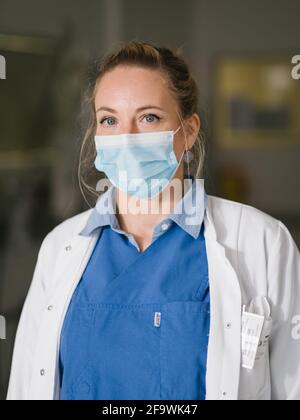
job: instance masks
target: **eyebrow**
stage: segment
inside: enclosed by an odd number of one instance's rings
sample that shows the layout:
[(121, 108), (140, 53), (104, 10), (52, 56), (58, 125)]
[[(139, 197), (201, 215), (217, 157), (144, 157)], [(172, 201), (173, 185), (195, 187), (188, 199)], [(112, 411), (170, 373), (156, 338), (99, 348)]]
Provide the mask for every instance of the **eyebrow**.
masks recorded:
[[(142, 111), (146, 109), (157, 109), (163, 111), (164, 111), (164, 109), (158, 106), (154, 105), (147, 105), (136, 109), (136, 112), (138, 112)], [(96, 110), (96, 113), (102, 110), (105, 111), (107, 111), (113, 113), (117, 113), (117, 111), (111, 108), (104, 106), (100, 107)]]

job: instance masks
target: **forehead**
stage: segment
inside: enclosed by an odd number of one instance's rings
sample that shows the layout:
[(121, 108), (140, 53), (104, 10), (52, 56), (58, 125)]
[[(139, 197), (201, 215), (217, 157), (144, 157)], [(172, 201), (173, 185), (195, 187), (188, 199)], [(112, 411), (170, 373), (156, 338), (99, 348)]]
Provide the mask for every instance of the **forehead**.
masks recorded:
[(95, 101), (97, 105), (101, 104), (109, 106), (115, 104), (119, 105), (126, 104), (139, 105), (146, 102), (154, 102), (163, 106), (168, 104), (172, 106), (176, 105), (176, 102), (170, 91), (166, 76), (158, 70), (154, 70), (136, 66), (119, 66), (114, 69), (106, 73), (99, 81), (96, 88)]

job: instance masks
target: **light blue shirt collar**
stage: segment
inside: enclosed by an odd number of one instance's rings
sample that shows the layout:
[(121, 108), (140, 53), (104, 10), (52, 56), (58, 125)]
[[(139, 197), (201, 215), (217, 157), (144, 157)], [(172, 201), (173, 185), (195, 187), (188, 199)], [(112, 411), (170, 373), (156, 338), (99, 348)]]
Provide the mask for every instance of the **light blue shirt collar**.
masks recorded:
[[(204, 217), (206, 207), (207, 197), (204, 187), (204, 180), (192, 178), (193, 179), (187, 181), (187, 190), (184, 195), (175, 205), (168, 216), (157, 225), (154, 228), (154, 234), (161, 231), (161, 225), (171, 220), (196, 239), (199, 235)], [(96, 205), (92, 211), (83, 230), (79, 233), (82, 235), (88, 236), (96, 229), (108, 225), (117, 230), (122, 232), (120, 228), (116, 214), (116, 202), (115, 198), (116, 192), (116, 187), (112, 185), (98, 199)]]

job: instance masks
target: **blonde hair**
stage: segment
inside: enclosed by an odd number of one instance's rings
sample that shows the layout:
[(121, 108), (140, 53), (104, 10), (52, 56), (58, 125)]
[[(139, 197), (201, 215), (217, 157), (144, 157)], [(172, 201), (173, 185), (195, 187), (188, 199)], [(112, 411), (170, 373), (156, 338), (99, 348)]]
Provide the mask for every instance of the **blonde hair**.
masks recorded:
[[(170, 90), (178, 102), (179, 108), (179, 117), (181, 122), (190, 116), (194, 113), (198, 113), (198, 87), (188, 67), (187, 63), (182, 57), (180, 51), (174, 52), (167, 48), (148, 43), (135, 40), (132, 40), (126, 43), (122, 43), (113, 51), (106, 54), (101, 60), (97, 62), (90, 82), (85, 94), (83, 105), (86, 107), (87, 119), (87, 125), (80, 151), (78, 170), (79, 185), (84, 198), (86, 199), (85, 191), (94, 196), (98, 197), (100, 193), (93, 187), (99, 179), (99, 172), (95, 169), (94, 164), (96, 153), (94, 142), (94, 137), (96, 133), (97, 124), (95, 108), (94, 102), (98, 84), (104, 74), (120, 65), (135, 65), (149, 69), (161, 71), (166, 78)], [(197, 178), (203, 178), (204, 163), (205, 157), (205, 137), (203, 132), (200, 128), (197, 139), (192, 148), (193, 158), (189, 164), (190, 174)], [(100, 173), (100, 178), (106, 178), (105, 173)]]

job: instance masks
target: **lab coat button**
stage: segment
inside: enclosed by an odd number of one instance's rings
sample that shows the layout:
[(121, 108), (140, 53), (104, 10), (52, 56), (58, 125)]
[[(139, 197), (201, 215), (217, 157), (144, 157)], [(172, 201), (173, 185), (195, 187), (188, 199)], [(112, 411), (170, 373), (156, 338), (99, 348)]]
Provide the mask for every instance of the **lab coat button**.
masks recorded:
[(43, 369), (40, 370), (40, 375), (43, 376), (45, 375), (45, 370)]
[(222, 397), (221, 395), (220, 400), (226, 400), (227, 394), (228, 393), (224, 391), (223, 393), (222, 391)]
[(226, 325), (226, 329), (230, 329), (232, 327), (232, 323), (231, 322), (227, 322)]
[(72, 249), (71, 245), (69, 245), (65, 247), (66, 252), (67, 251), (70, 251)]
[(49, 310), (47, 311), (52, 311), (53, 307), (52, 305), (49, 305), (47, 309)]

